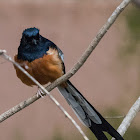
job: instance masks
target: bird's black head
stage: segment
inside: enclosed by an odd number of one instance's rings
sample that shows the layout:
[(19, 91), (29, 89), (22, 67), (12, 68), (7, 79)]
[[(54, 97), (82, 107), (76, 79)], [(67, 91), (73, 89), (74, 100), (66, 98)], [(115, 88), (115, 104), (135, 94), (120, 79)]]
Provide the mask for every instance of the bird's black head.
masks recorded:
[(47, 39), (43, 37), (39, 34), (39, 29), (38, 29), (34, 27), (35, 28), (29, 28), (24, 30), (22, 34), (22, 39), (21, 37), (20, 45), (18, 49), (18, 59), (26, 60), (30, 62), (36, 59), (43, 57), (49, 49), (50, 45), (52, 47), (56, 47), (56, 45), (54, 43)]
[(23, 44), (24, 42), (25, 46), (26, 44), (37, 45), (39, 41), (40, 37), (39, 33), (39, 29), (38, 29), (34, 27), (35, 28), (29, 28), (24, 30), (22, 34), (22, 40), (21, 40)]

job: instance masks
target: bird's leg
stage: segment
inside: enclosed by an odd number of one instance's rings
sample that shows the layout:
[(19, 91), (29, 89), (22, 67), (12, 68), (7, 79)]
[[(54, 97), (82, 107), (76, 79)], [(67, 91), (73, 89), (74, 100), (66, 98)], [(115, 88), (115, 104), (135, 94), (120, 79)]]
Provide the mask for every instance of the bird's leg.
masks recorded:
[(41, 96), (39, 97), (44, 98), (44, 94), (42, 90), (40, 90), (42, 89), (38, 87), (37, 96), (37, 97)]

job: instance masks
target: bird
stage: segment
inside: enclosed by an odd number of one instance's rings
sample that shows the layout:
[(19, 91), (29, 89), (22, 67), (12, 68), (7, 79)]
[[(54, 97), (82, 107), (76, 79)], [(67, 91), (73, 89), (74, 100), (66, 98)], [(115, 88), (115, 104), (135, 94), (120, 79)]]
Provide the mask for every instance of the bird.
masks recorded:
[[(63, 53), (58, 46), (56, 46), (53, 42), (46, 38), (41, 35), (40, 34), (39, 29), (34, 27), (32, 27), (24, 30), (20, 41), (20, 45), (19, 45), (17, 54), (14, 57), (15, 62), (16, 62), (20, 65), (32, 76), (41, 84), (44, 85), (50, 82), (54, 81), (58, 78), (64, 75), (65, 73), (64, 55)], [(108, 140), (108, 139), (104, 133), (105, 132), (109, 133), (109, 134), (117, 140), (124, 140), (122, 136), (106, 121), (103, 117), (87, 100), (73, 84), (68, 80), (64, 82), (58, 86), (57, 87), (59, 91), (63, 96), (71, 107), (81, 122), (92, 131), (98, 140)], [(25, 84), (32, 87), (36, 84), (31, 80), (21, 71), (15, 66), (14, 65), (15, 68), (17, 77)], [(41, 97), (41, 93), (39, 93), (39, 94)]]

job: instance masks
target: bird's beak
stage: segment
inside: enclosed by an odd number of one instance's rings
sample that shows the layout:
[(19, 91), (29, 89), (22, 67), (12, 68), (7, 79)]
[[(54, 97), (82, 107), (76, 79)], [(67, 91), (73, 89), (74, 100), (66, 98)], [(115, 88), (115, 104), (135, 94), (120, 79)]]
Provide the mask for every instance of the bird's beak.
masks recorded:
[(32, 43), (36, 45), (37, 45), (37, 41), (34, 39), (32, 39)]

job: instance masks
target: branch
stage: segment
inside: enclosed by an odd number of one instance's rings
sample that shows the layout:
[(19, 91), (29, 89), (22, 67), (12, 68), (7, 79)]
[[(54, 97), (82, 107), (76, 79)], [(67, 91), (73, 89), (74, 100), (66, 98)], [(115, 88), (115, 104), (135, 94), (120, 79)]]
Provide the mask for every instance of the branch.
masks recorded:
[(56, 80), (56, 81), (52, 83), (48, 86), (47, 85), (47, 89), (48, 91), (54, 89), (56, 86), (72, 77), (81, 67), (85, 62), (92, 52), (96, 47), (105, 34), (112, 25), (116, 20), (117, 18), (120, 14), (126, 7), (131, 1), (132, 0), (123, 0), (123, 2), (119, 5), (108, 19), (107, 21), (99, 31), (96, 36), (92, 41), (86, 50), (75, 65), (64, 75)]
[[(66, 111), (60, 104), (46, 89), (33, 77), (26, 71), (17, 63), (9, 56), (7, 55), (5, 50), (0, 50), (0, 55), (4, 55), (2, 56), (7, 60), (11, 62), (17, 67), (25, 74), (43, 91), (44, 95), (48, 95), (49, 97), (57, 106), (68, 118), (78, 130), (82, 135), (85, 140), (89, 140), (85, 134), (80, 127), (75, 121)], [(9, 117), (16, 113), (17, 111), (18, 113), (19, 108), (21, 111), (22, 107), (24, 108), (29, 104), (27, 103), (32, 102), (33, 104), (33, 99), (37, 100), (37, 99), (42, 98), (35, 95), (31, 98), (27, 99), (27, 100), (22, 102), (18, 105), (7, 111), (1, 115), (0, 116), (0, 122), (4, 121), (8, 115), (8, 117)]]
[[(85, 62), (92, 52), (96, 47), (109, 28), (110, 28), (115, 21), (119, 15), (124, 9), (131, 1), (132, 0), (123, 0), (123, 1), (115, 10), (112, 14), (107, 21), (100, 30), (87, 49), (78, 61), (70, 71), (61, 77), (56, 80), (56, 81), (52, 83), (48, 86), (45, 88), (47, 89), (47, 92), (44, 88), (44, 87), (38, 83), (39, 87), (44, 91), (49, 94), (48, 91), (50, 91), (60, 84), (61, 83), (67, 80), (75, 74)], [(5, 120), (14, 114), (18, 112), (31, 104), (40, 98), (35, 95), (34, 96), (30, 98), (25, 101), (22, 102), (11, 109), (4, 113), (0, 116), (0, 122), (4, 121)], [(13, 63), (11, 58), (9, 59), (5, 53), (4, 51), (0, 50), (0, 55), (3, 55), (5, 58)], [(22, 67), (21, 67), (16, 64), (16, 66), (18, 66), (22, 71)], [(24, 73), (28, 76), (28, 73), (25, 71)], [(32, 78), (30, 79), (34, 81), (34, 79)], [(37, 84), (37, 80), (35, 83)], [(50, 94), (49, 98), (51, 96)]]
[[(123, 136), (132, 122), (136, 115), (140, 110), (140, 97), (139, 97), (130, 109), (128, 113), (122, 122), (117, 131), (122, 135), (120, 136)], [(115, 140), (113, 137), (112, 140)]]

